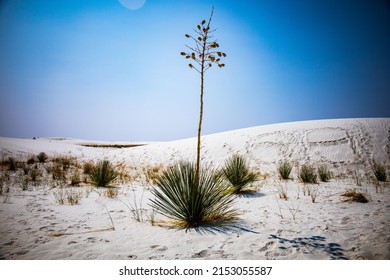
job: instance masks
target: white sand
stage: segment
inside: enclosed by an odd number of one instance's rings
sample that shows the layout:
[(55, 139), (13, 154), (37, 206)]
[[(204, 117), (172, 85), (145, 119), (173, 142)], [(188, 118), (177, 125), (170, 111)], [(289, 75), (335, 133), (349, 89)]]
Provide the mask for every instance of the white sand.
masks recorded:
[[(99, 194), (100, 190), (93, 190), (88, 186), (77, 187), (85, 193), (79, 205), (59, 205), (54, 199), (52, 181), (43, 178), (38, 185), (24, 192), (17, 182), (23, 171), (11, 172), (2, 167), (1, 176), (10, 175), (11, 192), (0, 197), (0, 258), (9, 259), (272, 259), (390, 259), (390, 193), (388, 182), (383, 191), (374, 184), (372, 169), (373, 160), (390, 167), (390, 119), (342, 119), (278, 124), (250, 128), (204, 136), (202, 143), (202, 160), (205, 165), (220, 166), (232, 153), (239, 153), (247, 157), (251, 167), (266, 175), (266, 179), (259, 182), (261, 188), (257, 193), (237, 198), (235, 206), (240, 212), (240, 222), (219, 232), (215, 229), (206, 229), (186, 231), (151, 225), (148, 219), (152, 212), (149, 203), (151, 186), (145, 182), (145, 168), (159, 166), (166, 166), (180, 160), (195, 160), (196, 138), (163, 143), (155, 143), (140, 147), (119, 149), (85, 147), (78, 144), (92, 142), (70, 139), (20, 139), (0, 138), (0, 156), (26, 160), (29, 155), (44, 151), (51, 157), (62, 155), (74, 156), (81, 161), (108, 159), (134, 177), (136, 181), (122, 185), (118, 199), (111, 199)], [(303, 195), (303, 185), (297, 181), (297, 166), (305, 163), (326, 164), (336, 177), (332, 180), (312, 187), (318, 190), (316, 202), (312, 204), (311, 197)], [(277, 161), (286, 158), (295, 164), (292, 173), (294, 179), (287, 183), (280, 183), (276, 170)], [(365, 194), (369, 199), (369, 203), (342, 202), (341, 194), (352, 188)], [(137, 222), (127, 206), (136, 204), (142, 204), (143, 221)], [(280, 185), (287, 189), (289, 198), (286, 202), (278, 197), (278, 189)], [(53, 232), (65, 235), (53, 236)], [(113, 231), (110, 215), (115, 227)]]

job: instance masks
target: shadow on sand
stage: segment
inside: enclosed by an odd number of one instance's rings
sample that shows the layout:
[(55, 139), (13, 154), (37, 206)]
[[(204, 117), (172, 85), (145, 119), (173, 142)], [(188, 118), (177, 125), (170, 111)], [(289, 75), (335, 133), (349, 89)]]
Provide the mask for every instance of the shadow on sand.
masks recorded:
[(259, 234), (261, 233), (252, 230), (243, 226), (244, 222), (236, 221), (237, 222), (227, 223), (214, 223), (204, 224), (201, 226), (193, 228), (186, 229), (186, 231), (194, 231), (200, 234), (229, 234), (233, 233), (246, 232), (254, 234)]
[(320, 251), (327, 253), (331, 259), (336, 260), (344, 260), (348, 259), (344, 254), (344, 249), (342, 249), (341, 245), (337, 243), (327, 243), (326, 238), (321, 236), (301, 237), (290, 239), (283, 238), (277, 235), (271, 234), (270, 238), (278, 241), (280, 245), (279, 249), (283, 250), (287, 250), (289, 246), (299, 250), (305, 248), (313, 254), (315, 250)]

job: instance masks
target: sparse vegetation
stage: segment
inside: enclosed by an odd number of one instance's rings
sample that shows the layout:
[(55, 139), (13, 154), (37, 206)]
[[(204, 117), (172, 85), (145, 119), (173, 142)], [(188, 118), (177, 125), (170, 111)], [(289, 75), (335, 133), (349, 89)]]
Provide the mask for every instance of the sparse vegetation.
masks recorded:
[(310, 196), (313, 204), (314, 202), (315, 204), (318, 194), (319, 191), (317, 187), (313, 187), (314, 188), (311, 188), (310, 192)]
[(159, 175), (161, 175), (163, 170), (164, 170), (163, 166), (159, 165), (157, 166), (151, 167), (146, 169), (146, 178), (148, 182), (149, 183), (153, 185), (157, 184), (156, 183), (156, 179), (157, 179)]
[(29, 179), (27, 177), (23, 177), (19, 183), (21, 188), (23, 191), (27, 191), (29, 188)]
[(4, 191), (4, 187), (5, 183), (4, 185), (4, 180), (2, 176), (0, 176), (0, 196), (3, 195)]
[(58, 180), (65, 181), (66, 179), (66, 175), (62, 164), (58, 162), (54, 162), (52, 167), (51, 168), (51, 172), (53, 180)]
[(288, 198), (287, 191), (287, 186), (282, 184), (281, 182), (278, 186), (278, 190), (279, 198), (282, 199), (286, 200), (287, 202)]
[(40, 152), (37, 156), (38, 161), (41, 163), (47, 162), (46, 161), (48, 158), (47, 154), (44, 152)]
[(30, 171), (30, 170), (29, 166), (23, 165), (22, 170), (23, 170), (23, 174), (26, 175), (28, 175)]
[(181, 162), (176, 165), (170, 167), (166, 170), (156, 179), (156, 183), (159, 188), (154, 188), (152, 192), (156, 198), (151, 201), (151, 206), (159, 213), (175, 221), (176, 225), (183, 228), (189, 228), (198, 227), (207, 224), (217, 224), (221, 225), (236, 219), (238, 215), (237, 211), (231, 207), (234, 200), (234, 196), (226, 195), (226, 190), (223, 186), (220, 177), (215, 178), (215, 174), (212, 169), (201, 170), (198, 185), (196, 178), (196, 165), (186, 162)]
[[(133, 197), (133, 202), (130, 202), (128, 198), (127, 199), (128, 204), (119, 199), (118, 200), (122, 202), (130, 211), (134, 220), (140, 222), (144, 222), (144, 218), (143, 213), (146, 211), (143, 207), (142, 209), (143, 199), (143, 192), (141, 198), (138, 200), (134, 192)], [(155, 222), (154, 220), (153, 224)]]
[(30, 165), (37, 163), (36, 162), (35, 156), (33, 155), (31, 155), (27, 160), (27, 164)]
[(8, 194), (10, 192), (10, 188), (9, 183), (10, 185), (9, 178), (8, 176), (0, 175), (0, 195)]
[(30, 177), (33, 182), (36, 182), (39, 176), (40, 177), (42, 175), (39, 169), (38, 170), (38, 166), (36, 166), (30, 170), (29, 173)]
[(145, 144), (82, 144), (80, 145), (85, 147), (102, 148), (115, 148), (119, 149), (126, 148), (132, 148), (147, 145)]
[(376, 179), (380, 182), (386, 182), (387, 180), (387, 176), (385, 167), (382, 164), (378, 163), (375, 162), (373, 166), (374, 176), (375, 174)]
[(61, 165), (63, 170), (66, 171), (72, 166), (78, 166), (77, 161), (75, 157), (65, 156), (58, 156), (54, 158), (53, 159), (52, 161), (56, 164)]
[(347, 190), (342, 196), (347, 198), (342, 201), (344, 202), (354, 202), (367, 203), (368, 201), (367, 197), (362, 193), (360, 192), (358, 192), (354, 189), (351, 190)]
[(299, 171), (299, 179), (304, 183), (310, 183), (314, 184), (317, 183), (317, 175), (315, 172), (314, 168), (306, 164), (302, 166)]
[(66, 200), (66, 191), (64, 187), (61, 187), (53, 189), (53, 193), (56, 203), (57, 203), (61, 205), (65, 204)]
[(257, 181), (259, 177), (257, 173), (250, 171), (246, 159), (240, 155), (234, 154), (232, 157), (225, 161), (225, 165), (221, 168), (220, 175), (223, 179), (229, 182), (230, 186), (230, 191), (233, 193), (239, 193), (243, 191), (244, 187)]
[(293, 202), (291, 202), (291, 206), (289, 206), (286, 202), (286, 207), (287, 207), (294, 221), (296, 220), (296, 216), (299, 210), (300, 206), (299, 202), (297, 206), (295, 206)]
[(12, 157), (9, 157), (8, 160), (8, 167), (10, 171), (16, 171), (17, 169), (17, 164), (16, 160)]
[(81, 189), (75, 188), (68, 188), (70, 189), (66, 189), (66, 196), (67, 202), (71, 205), (75, 205), (79, 203), (83, 196), (83, 192)]
[(104, 195), (105, 196), (112, 199), (115, 198), (117, 198), (119, 192), (117, 188), (113, 187), (109, 188), (106, 188), (103, 193)]
[(324, 182), (328, 182), (331, 178), (332, 177), (331, 173), (328, 169), (326, 165), (320, 165), (318, 168), (318, 174), (320, 178), (321, 181)]
[(108, 160), (104, 160), (99, 162), (98, 162), (89, 175), (90, 181), (91, 179), (92, 184), (98, 187), (110, 187), (113, 182), (117, 179), (118, 175), (113, 166)]
[(290, 174), (292, 170), (292, 166), (289, 161), (285, 160), (279, 162), (277, 169), (281, 179), (286, 180), (290, 179)]
[(92, 172), (94, 168), (95, 167), (93, 162), (85, 162), (83, 165), (83, 173), (86, 175), (90, 175)]
[(57, 203), (63, 206), (66, 202), (71, 205), (75, 205), (79, 203), (81, 200), (83, 196), (83, 192), (81, 189), (77, 188), (66, 188), (63, 186), (53, 189), (53, 194)]
[(71, 180), (70, 184), (73, 186), (79, 186), (81, 182), (81, 178), (79, 173), (77, 170), (73, 172), (70, 179)]

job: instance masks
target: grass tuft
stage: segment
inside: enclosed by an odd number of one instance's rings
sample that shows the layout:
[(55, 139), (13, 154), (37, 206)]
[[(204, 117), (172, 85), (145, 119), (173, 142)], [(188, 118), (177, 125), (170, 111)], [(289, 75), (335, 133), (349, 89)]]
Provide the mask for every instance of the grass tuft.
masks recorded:
[(328, 169), (326, 165), (322, 165), (318, 167), (318, 173), (321, 181), (324, 182), (328, 182), (331, 178), (332, 177), (331, 173)]
[(236, 154), (232, 156), (232, 157), (225, 161), (225, 165), (221, 169), (219, 173), (222, 178), (230, 183), (231, 187), (230, 191), (233, 193), (238, 193), (242, 192), (244, 187), (253, 183), (258, 180), (259, 175), (257, 173), (250, 171), (246, 159), (242, 156)]
[(374, 163), (373, 169), (374, 173), (375, 176), (378, 181), (382, 182), (386, 182), (387, 180), (387, 176), (385, 168), (382, 164), (378, 163)]
[(29, 173), (30, 177), (33, 182), (36, 182), (41, 175), (42, 175), (39, 169), (38, 170), (38, 166), (36, 166), (30, 170)]
[(314, 168), (310, 166), (305, 164), (300, 168), (298, 178), (304, 183), (313, 183), (313, 184), (317, 183), (317, 175), (315, 172)]
[(98, 187), (111, 187), (113, 182), (117, 179), (118, 175), (118, 174), (115, 170), (114, 166), (108, 160), (105, 160), (98, 162), (89, 175), (90, 181), (91, 179), (92, 184)]
[(286, 180), (290, 179), (290, 174), (292, 170), (292, 165), (286, 160), (282, 161), (280, 161), (278, 166), (277, 169), (279, 173), (281, 179)]

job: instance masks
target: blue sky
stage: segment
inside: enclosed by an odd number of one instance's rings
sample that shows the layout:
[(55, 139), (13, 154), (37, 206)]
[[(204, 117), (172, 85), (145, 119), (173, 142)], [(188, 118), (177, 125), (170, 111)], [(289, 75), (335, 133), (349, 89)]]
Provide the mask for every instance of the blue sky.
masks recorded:
[(11, 0), (1, 0), (0, 5), (0, 136), (25, 138), (56, 136), (100, 140), (135, 141), (150, 141), (173, 140), (196, 136), (199, 105), (199, 75), (189, 68), (180, 53), (188, 42), (184, 35), (191, 32), (201, 20), (208, 19), (213, 5), (215, 9), (212, 25), (217, 29), (215, 33), (221, 48), (227, 55), (225, 69), (213, 68), (206, 73), (205, 88), (205, 108), (203, 134), (281, 122), (334, 118), (377, 117), (390, 117), (390, 3), (384, 0), (360, 1), (354, 0), (304, 1), (162, 0), (146, 0), (144, 5), (136, 10), (127, 9), (117, 0)]

